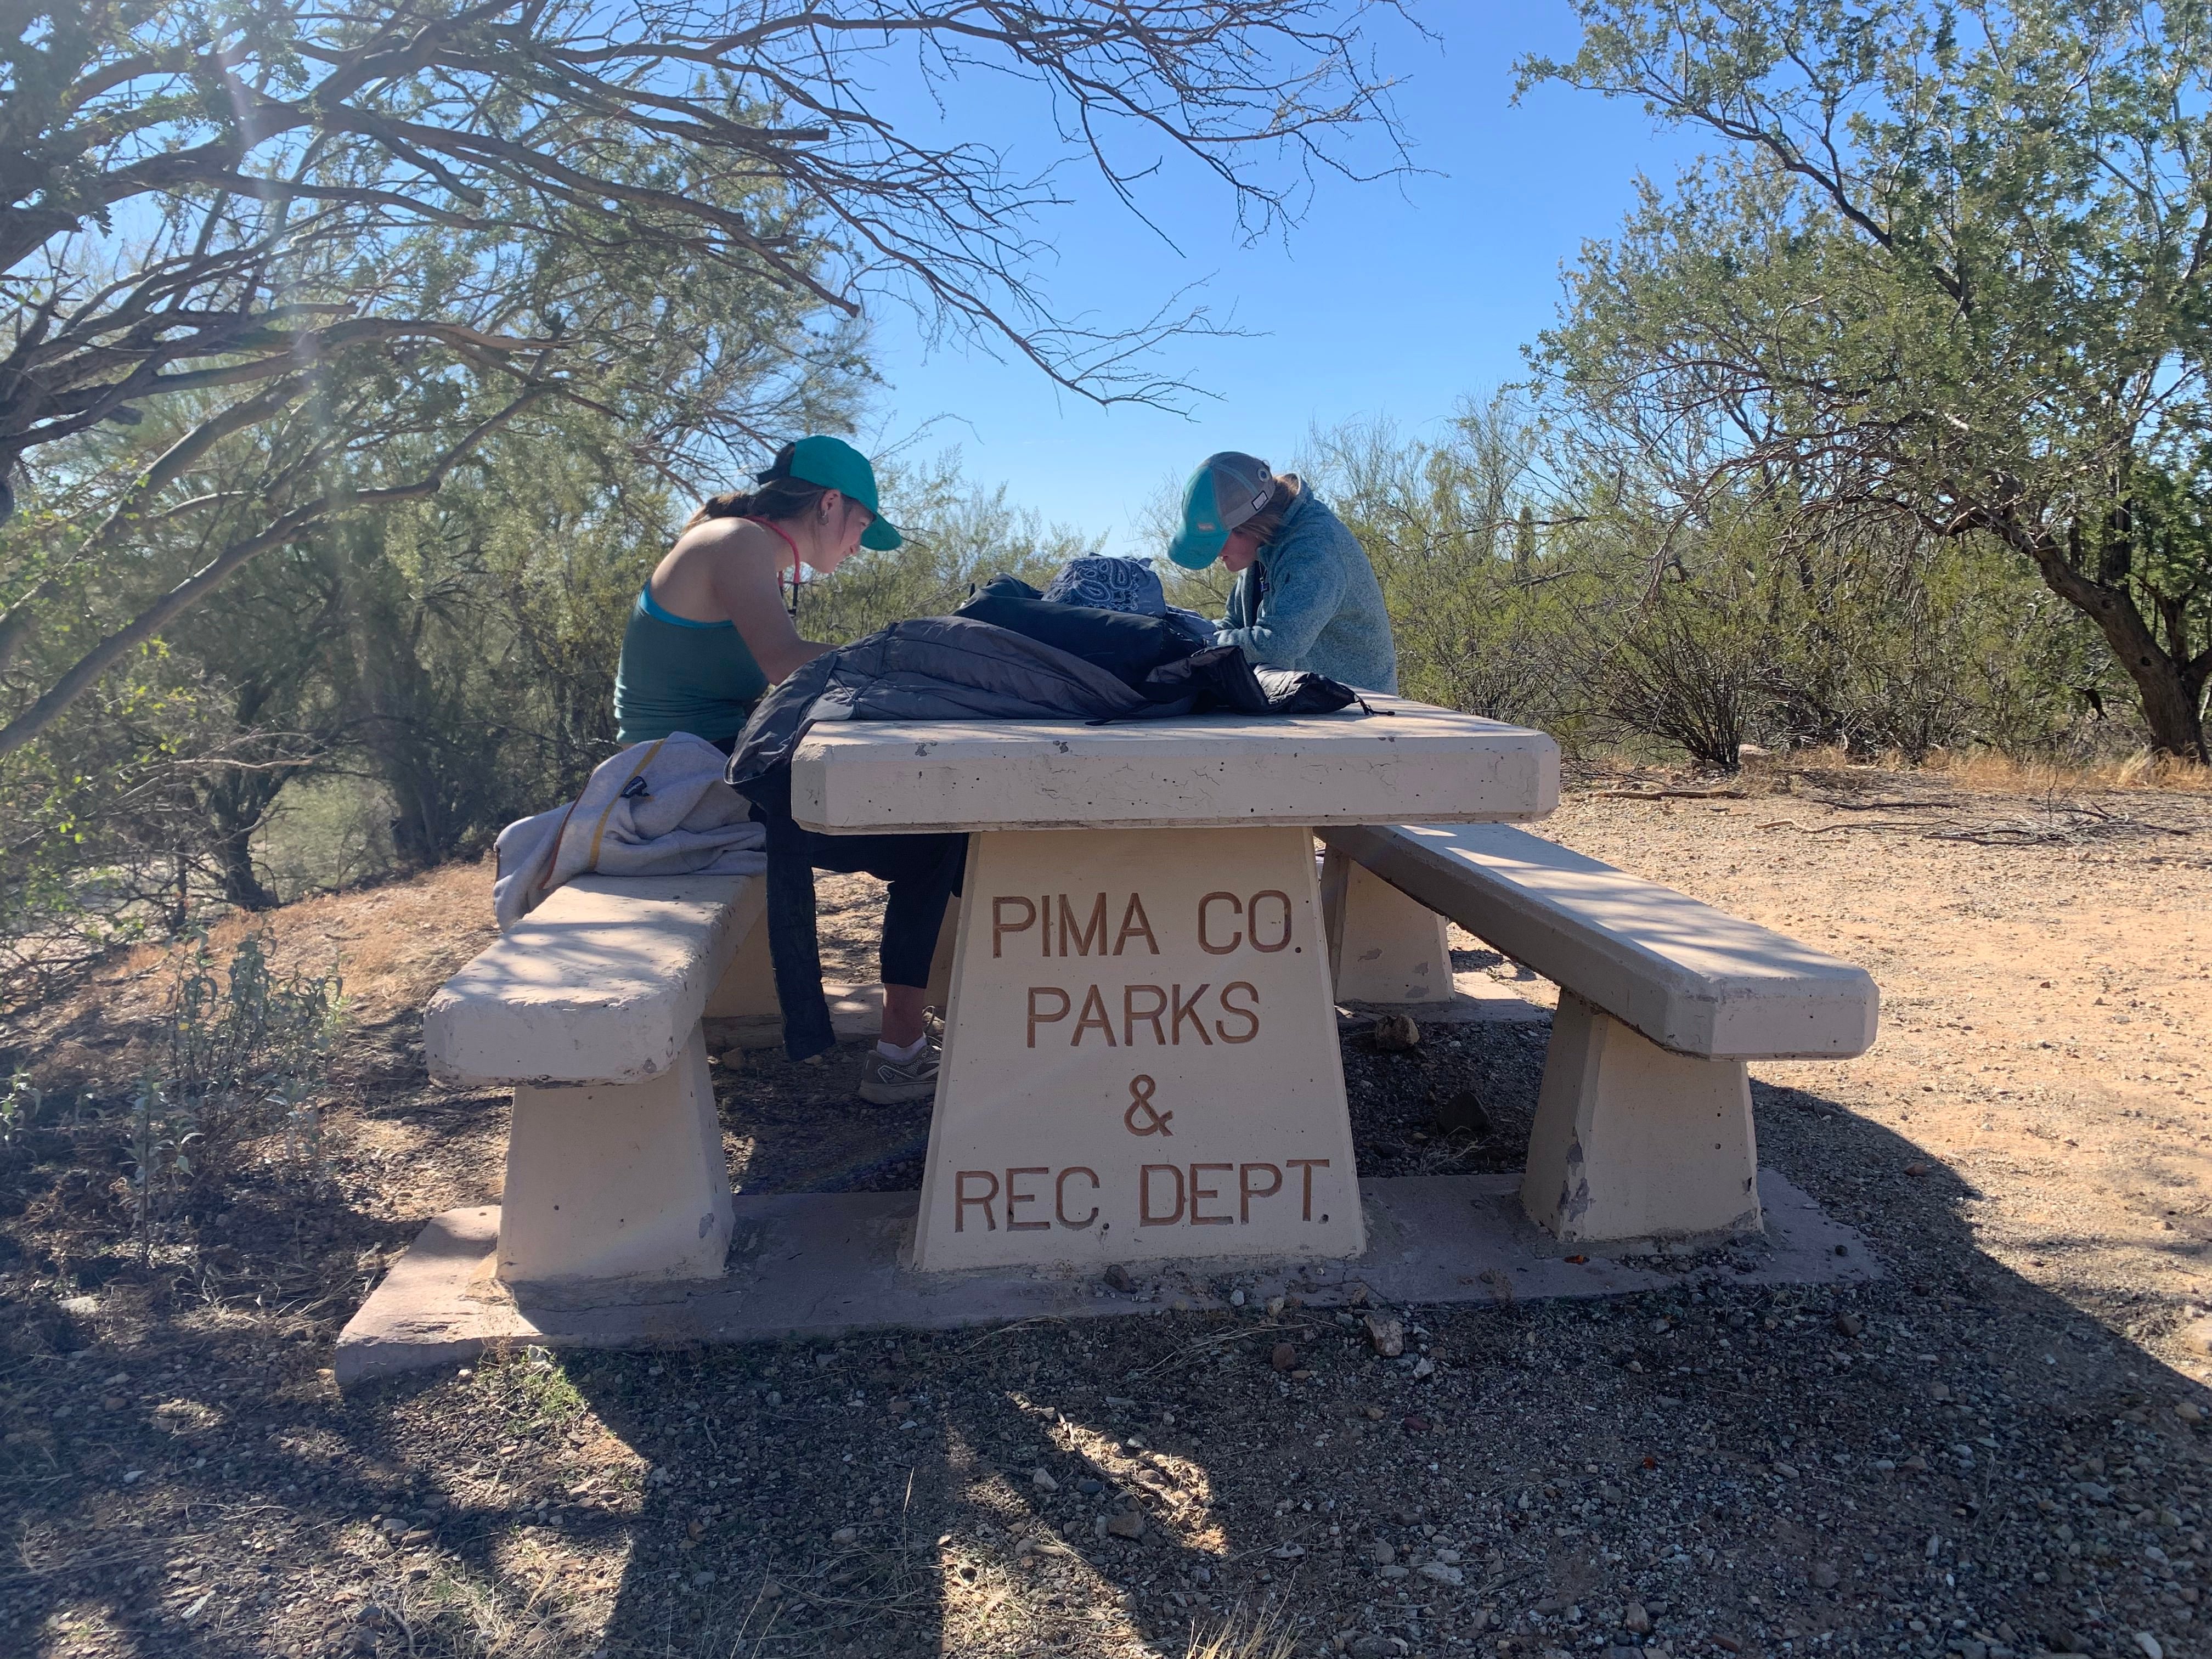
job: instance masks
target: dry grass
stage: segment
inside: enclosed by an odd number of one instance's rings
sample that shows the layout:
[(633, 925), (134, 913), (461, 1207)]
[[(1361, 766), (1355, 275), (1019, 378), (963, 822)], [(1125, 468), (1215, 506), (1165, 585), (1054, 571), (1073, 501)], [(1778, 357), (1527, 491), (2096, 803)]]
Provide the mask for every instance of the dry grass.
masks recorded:
[(2139, 749), (2124, 757), (2081, 763), (2016, 758), (1992, 750), (1937, 750), (1917, 765), (1894, 751), (1872, 757), (1853, 756), (1839, 746), (1786, 750), (1746, 750), (1741, 773), (1731, 778), (1680, 763), (1656, 764), (1645, 758), (1618, 755), (1591, 756), (1577, 768), (1583, 781), (1594, 785), (1626, 785), (1644, 790), (1696, 778), (1693, 787), (1755, 796), (1790, 793), (1800, 778), (1832, 780), (1846, 775), (1942, 786), (1996, 796), (2124, 792), (2212, 795), (2212, 768)]
[(1923, 769), (1965, 787), (1996, 793), (2038, 793), (2092, 790), (2212, 793), (2212, 767), (2156, 755), (2145, 748), (2119, 759), (2082, 764), (2018, 760), (1989, 750), (1940, 754), (1931, 757)]
[(1183, 1659), (1294, 1659), (1295, 1636), (1277, 1610), (1272, 1608), (1250, 1617), (1235, 1613), (1218, 1628), (1210, 1632), (1193, 1632)]

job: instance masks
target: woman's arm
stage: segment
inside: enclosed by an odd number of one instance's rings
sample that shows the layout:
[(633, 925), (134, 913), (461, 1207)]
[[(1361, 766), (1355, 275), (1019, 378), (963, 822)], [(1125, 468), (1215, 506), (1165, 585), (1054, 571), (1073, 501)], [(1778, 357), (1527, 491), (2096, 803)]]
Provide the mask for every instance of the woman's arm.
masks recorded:
[[(1322, 629), (1336, 613), (1345, 591), (1342, 565), (1322, 538), (1309, 533), (1291, 536), (1263, 554), (1267, 581), (1256, 612), (1247, 627), (1224, 627), (1216, 635), (1216, 644), (1237, 644), (1249, 661), (1282, 668), (1298, 668)], [(1237, 608), (1232, 603), (1231, 621)]]
[(740, 520), (722, 520), (699, 527), (693, 534), (700, 537), (715, 608), (727, 616), (770, 683), (780, 682), (802, 665), (833, 647), (830, 644), (802, 639), (785, 606), (779, 578), (789, 552), (773, 532)]

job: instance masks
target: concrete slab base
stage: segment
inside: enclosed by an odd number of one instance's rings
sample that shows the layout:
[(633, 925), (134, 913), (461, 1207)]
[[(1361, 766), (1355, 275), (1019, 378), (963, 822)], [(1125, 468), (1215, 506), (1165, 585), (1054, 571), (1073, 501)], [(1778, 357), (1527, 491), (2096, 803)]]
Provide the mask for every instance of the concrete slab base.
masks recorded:
[(1751, 1285), (1866, 1283), (1882, 1273), (1860, 1234), (1832, 1220), (1777, 1172), (1759, 1171), (1766, 1234), (1729, 1241), (1722, 1258), (1701, 1261), (1685, 1246), (1614, 1243), (1574, 1261), (1525, 1217), (1513, 1173), (1367, 1180), (1360, 1182), (1369, 1248), (1361, 1258), (1340, 1263), (1151, 1262), (1133, 1265), (1134, 1294), (1106, 1291), (1096, 1273), (1067, 1267), (919, 1273), (906, 1267), (918, 1204), (915, 1193), (738, 1196), (729, 1270), (717, 1282), (592, 1287), (592, 1297), (532, 1291), (521, 1301), (495, 1277), (497, 1206), (453, 1210), (433, 1218), (343, 1330), (334, 1364), (341, 1384), (468, 1359), (487, 1350), (534, 1343), (555, 1349), (626, 1349), (821, 1337), (884, 1328), (948, 1328), (1035, 1318), (1059, 1319), (1225, 1308), (1231, 1288), (1243, 1288), (1249, 1306), (1278, 1294), (1297, 1299), (1285, 1320), (1359, 1304), (1503, 1304), (1552, 1297), (1624, 1295), (1676, 1283), (1686, 1270)]
[(1362, 1028), (1376, 1015), (1387, 1012), (1405, 1013), (1423, 1026), (1477, 1024), (1528, 1024), (1549, 1020), (1552, 1009), (1520, 994), (1486, 972), (1455, 973), (1453, 994), (1449, 1000), (1414, 1003), (1392, 1003), (1339, 998), (1340, 1032)]
[[(842, 1042), (875, 1037), (880, 1034), (883, 993), (881, 984), (854, 986), (824, 981), (823, 988), (834, 1033)], [(702, 1021), (708, 1053), (718, 1060), (731, 1050), (757, 1051), (779, 1048), (783, 1042), (782, 1022), (780, 1012), (742, 1016), (708, 1016)]]

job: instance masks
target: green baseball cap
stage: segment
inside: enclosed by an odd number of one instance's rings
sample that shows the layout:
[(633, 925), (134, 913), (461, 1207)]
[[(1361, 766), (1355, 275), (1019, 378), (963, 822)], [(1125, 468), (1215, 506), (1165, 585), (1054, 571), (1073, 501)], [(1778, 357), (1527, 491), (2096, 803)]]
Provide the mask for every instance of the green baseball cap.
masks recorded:
[(844, 441), (827, 435), (811, 435), (793, 443), (788, 472), (794, 478), (835, 490), (863, 506), (876, 516), (860, 538), (861, 547), (886, 551), (901, 546), (903, 536), (881, 514), (874, 472), (868, 459)]
[(1258, 514), (1267, 504), (1274, 489), (1274, 476), (1266, 462), (1238, 452), (1221, 452), (1208, 457), (1193, 474), (1185, 490), (1181, 531), (1171, 543), (1168, 555), (1174, 563), (1194, 571), (1206, 568), (1219, 556), (1228, 535)]

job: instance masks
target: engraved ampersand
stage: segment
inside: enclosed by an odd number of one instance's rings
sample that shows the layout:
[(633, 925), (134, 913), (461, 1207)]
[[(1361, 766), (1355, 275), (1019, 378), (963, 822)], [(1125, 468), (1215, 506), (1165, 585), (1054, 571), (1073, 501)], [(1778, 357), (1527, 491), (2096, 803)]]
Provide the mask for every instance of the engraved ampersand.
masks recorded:
[(1168, 1126), (1173, 1115), (1172, 1110), (1158, 1111), (1151, 1103), (1156, 1087), (1155, 1080), (1148, 1075), (1139, 1074), (1132, 1079), (1130, 1085), (1131, 1101), (1124, 1115), (1124, 1124), (1133, 1134), (1170, 1136), (1173, 1132)]

